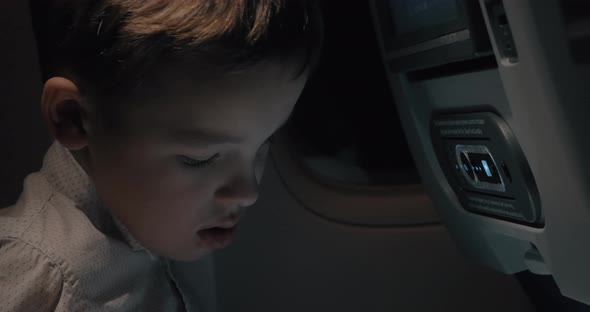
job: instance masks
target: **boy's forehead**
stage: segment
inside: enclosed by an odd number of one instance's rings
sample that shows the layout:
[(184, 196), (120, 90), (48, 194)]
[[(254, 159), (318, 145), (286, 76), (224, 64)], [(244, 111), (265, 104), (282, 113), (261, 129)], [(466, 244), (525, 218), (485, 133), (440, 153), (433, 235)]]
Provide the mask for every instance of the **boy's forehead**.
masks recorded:
[(227, 132), (234, 133), (247, 132), (257, 129), (265, 133), (280, 126), (287, 118), (297, 100), (307, 76), (293, 79), (284, 68), (266, 65), (241, 73), (237, 73), (230, 75), (205, 77), (200, 80), (192, 79), (180, 72), (175, 76), (173, 72), (160, 76), (157, 83), (149, 86), (152, 96), (145, 97), (146, 103), (138, 103), (144, 106), (143, 114), (138, 115), (142, 124), (147, 123), (158, 128), (175, 129), (182, 131), (192, 129), (209, 129), (213, 132)]
[(151, 99), (176, 97), (181, 98), (186, 96), (191, 97), (197, 91), (204, 95), (214, 94), (214, 91), (220, 91), (224, 94), (230, 92), (234, 93), (246, 90), (252, 90), (287, 87), (306, 80), (307, 72), (295, 78), (294, 70), (295, 65), (290, 63), (262, 62), (242, 69), (222, 72), (214, 70), (206, 66), (202, 66), (185, 64), (185, 66), (164, 64), (157, 67), (151, 75), (142, 82), (143, 88), (139, 88), (140, 92), (145, 94)]

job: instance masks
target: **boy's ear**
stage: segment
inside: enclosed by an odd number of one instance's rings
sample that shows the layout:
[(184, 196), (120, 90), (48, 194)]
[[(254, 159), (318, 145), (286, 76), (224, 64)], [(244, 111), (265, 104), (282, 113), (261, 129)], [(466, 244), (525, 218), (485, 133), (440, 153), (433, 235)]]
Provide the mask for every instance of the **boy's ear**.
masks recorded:
[(79, 150), (85, 147), (88, 142), (89, 126), (89, 111), (84, 107), (78, 87), (70, 80), (60, 77), (52, 77), (45, 83), (42, 96), (42, 115), (53, 137), (61, 143), (65, 147), (71, 150)]

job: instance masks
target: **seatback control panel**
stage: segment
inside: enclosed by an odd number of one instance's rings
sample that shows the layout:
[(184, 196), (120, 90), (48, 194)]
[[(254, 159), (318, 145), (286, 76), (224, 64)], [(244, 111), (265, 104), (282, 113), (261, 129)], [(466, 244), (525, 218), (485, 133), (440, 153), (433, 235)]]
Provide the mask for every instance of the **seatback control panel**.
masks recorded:
[(519, 145), (510, 128), (504, 120), (494, 113), (488, 112), (475, 113), (439, 115), (432, 119), (431, 127), (433, 144), (440, 164), (448, 181), (465, 210), (482, 215), (537, 227), (543, 227), (543, 218), (539, 201), (538, 191), (531, 171), (527, 161)]

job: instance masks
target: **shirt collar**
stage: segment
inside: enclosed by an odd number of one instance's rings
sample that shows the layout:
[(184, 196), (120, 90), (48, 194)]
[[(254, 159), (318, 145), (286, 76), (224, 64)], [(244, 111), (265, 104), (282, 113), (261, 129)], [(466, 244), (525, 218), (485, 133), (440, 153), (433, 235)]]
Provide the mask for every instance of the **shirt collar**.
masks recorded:
[(153, 260), (157, 260), (157, 256), (139, 243), (131, 234), (119, 219), (112, 215), (106, 208), (97, 191), (93, 182), (86, 172), (76, 160), (68, 149), (55, 140), (46, 153), (44, 158), (42, 167), (40, 171), (46, 178), (49, 183), (59, 192), (72, 201), (74, 205), (84, 213), (98, 230), (108, 235), (123, 241), (129, 245), (133, 251), (144, 251), (148, 253)]

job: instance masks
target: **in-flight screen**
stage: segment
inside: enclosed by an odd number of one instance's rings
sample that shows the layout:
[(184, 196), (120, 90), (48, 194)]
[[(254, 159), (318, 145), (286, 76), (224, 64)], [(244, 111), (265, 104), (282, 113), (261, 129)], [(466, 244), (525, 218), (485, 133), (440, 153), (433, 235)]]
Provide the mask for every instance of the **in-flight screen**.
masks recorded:
[(400, 35), (410, 33), (423, 29), (453, 21), (458, 17), (458, 9), (456, 0), (390, 0), (390, 7), (395, 27), (395, 34)]

